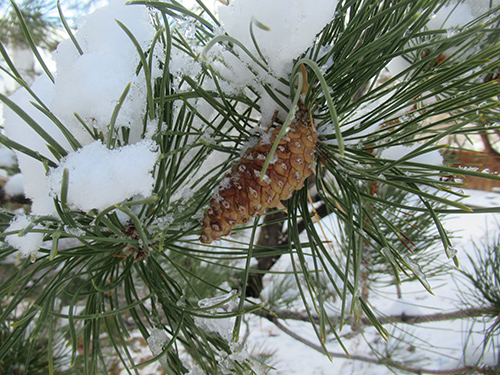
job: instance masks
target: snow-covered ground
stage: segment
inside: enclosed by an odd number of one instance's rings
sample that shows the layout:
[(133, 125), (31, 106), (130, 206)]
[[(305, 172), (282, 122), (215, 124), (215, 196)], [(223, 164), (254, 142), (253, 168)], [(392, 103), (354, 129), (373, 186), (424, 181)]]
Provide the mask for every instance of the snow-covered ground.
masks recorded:
[[(481, 346), (485, 327), (478, 325), (474, 326), (474, 333), (469, 337), (471, 320), (456, 319), (415, 325), (398, 325), (407, 331), (406, 338), (413, 336), (409, 344), (404, 347), (409, 353), (404, 357), (410, 360), (423, 359), (422, 363), (409, 363), (410, 366), (436, 370), (452, 369), (463, 366), (464, 355), (468, 365), (474, 365), (483, 351)], [(274, 374), (320, 374), (339, 375), (363, 373), (373, 375), (388, 375), (393, 373), (383, 365), (341, 358), (333, 358), (331, 362), (326, 356), (285, 334), (271, 322), (264, 318), (252, 317), (250, 321), (251, 332), (248, 340), (251, 347), (259, 348), (260, 346), (277, 351), (272, 359), (276, 361)], [(434, 295), (429, 294), (419, 283), (402, 284), (402, 299), (398, 299), (395, 288), (391, 287), (370, 295), (369, 303), (382, 315), (410, 315), (433, 314), (440, 312), (450, 312), (466, 307), (461, 304), (461, 294), (470, 292), (466, 284), (461, 284), (455, 275), (451, 274), (436, 281), (430, 279)], [(453, 243), (458, 251), (460, 267), (470, 269), (470, 265), (467, 255), (475, 256), (476, 252), (474, 244), (487, 243), (495, 240), (499, 230), (500, 214), (454, 214), (447, 217), (445, 224), (446, 229), (453, 234)], [(397, 337), (405, 334), (398, 329), (392, 329), (390, 325), (386, 325), (386, 329), (396, 336), (390, 338), (387, 343), (372, 329), (368, 328), (363, 335), (344, 341), (350, 354), (373, 358), (370, 346), (384, 353), (386, 347), (391, 348), (398, 344)], [(500, 194), (470, 190), (465, 193), (471, 196), (463, 202), (476, 207), (500, 207)], [(288, 328), (317, 345), (317, 340), (312, 331), (306, 325), (293, 322), (282, 322)], [(493, 365), (498, 361), (500, 355), (489, 346), (481, 363)], [(333, 345), (329, 350), (341, 354), (345, 354), (337, 345)]]

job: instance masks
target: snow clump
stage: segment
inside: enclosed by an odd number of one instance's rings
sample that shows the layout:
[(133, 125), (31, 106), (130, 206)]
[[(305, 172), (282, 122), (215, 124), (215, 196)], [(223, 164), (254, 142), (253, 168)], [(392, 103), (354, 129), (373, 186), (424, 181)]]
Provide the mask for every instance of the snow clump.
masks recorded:
[[(32, 200), (31, 213), (37, 215), (55, 215), (56, 211), (52, 199), (49, 195), (50, 191), (47, 182), (45, 165), (39, 160), (15, 150), (20, 170), (25, 180), (24, 188), (26, 196)], [(45, 160), (57, 163), (56, 159), (47, 147), (47, 141), (43, 138), (28, 124), (13, 111), (4, 106), (4, 130), (7, 137), (12, 140), (41, 155)], [(52, 121), (29, 102), (34, 100), (26, 89), (22, 88), (13, 93), (9, 98), (61, 146), (67, 150), (71, 148), (65, 137)], [(36, 79), (31, 88), (35, 95), (44, 103), (48, 103), (53, 96), (54, 86), (47, 77), (42, 75)]]
[[(64, 121), (66, 126), (70, 127), (86, 143), (93, 141), (74, 115), (78, 114), (85, 122), (106, 135), (108, 125), (117, 103), (128, 83), (132, 83), (124, 105), (121, 107), (116, 123), (120, 126), (129, 127), (132, 132), (132, 141), (138, 141), (142, 128), (142, 121), (146, 107), (146, 81), (143, 68), (136, 74), (140, 61), (140, 57), (133, 42), (119, 25), (119, 21), (134, 35), (143, 50), (149, 49), (155, 34), (155, 30), (151, 22), (148, 10), (142, 6), (127, 6), (124, 0), (116, 0), (107, 6), (97, 9), (94, 13), (82, 18), (80, 27), (75, 35), (76, 40), (83, 51), (81, 55), (70, 39), (61, 42), (54, 54), (57, 68), (55, 79), (55, 90), (50, 105), (53, 112)], [(153, 64), (153, 79), (161, 74), (157, 64)]]
[(20, 195), (24, 195), (24, 176), (20, 173), (19, 173), (10, 177), (4, 186), (4, 189), (5, 193), (8, 197), (12, 197)]
[(15, 153), (11, 150), (5, 147), (0, 146), (0, 168), (12, 168), (16, 166), (17, 164)]
[[(225, 33), (243, 44), (257, 60), (267, 67), (267, 72), (242, 50), (238, 47), (234, 47), (238, 57), (230, 50), (218, 45), (213, 46), (209, 54), (210, 64), (224, 80), (220, 84), (223, 90), (229, 94), (238, 93), (250, 86), (257, 90), (261, 97), (260, 104), (263, 123), (268, 123), (278, 106), (261, 85), (265, 83), (276, 89), (285, 91), (289, 89), (278, 80), (282, 78), (288, 79), (294, 65), (294, 61), (312, 45), (315, 38), (334, 17), (338, 0), (317, 0), (313, 2), (302, 0), (234, 0), (227, 6), (219, 6), (217, 10), (218, 16), (221, 23), (221, 34)], [(250, 33), (251, 24), (257, 45), (265, 61), (261, 58)], [(282, 98), (286, 103), (288, 98)], [(280, 112), (280, 118), (285, 114)]]
[[(269, 30), (257, 27), (254, 22), (253, 31), (259, 48), (268, 62), (272, 72), (278, 77), (286, 77), (292, 71), (293, 61), (311, 46), (316, 36), (334, 16), (337, 1), (325, 0), (317, 0), (313, 2), (302, 0), (233, 0), (229, 6), (220, 6), (217, 11), (224, 30), (231, 36), (237, 39), (246, 46), (252, 46), (251, 53), (258, 57), (257, 51), (252, 41), (249, 29), (250, 25), (254, 20), (266, 26)], [(247, 70), (246, 75), (252, 74)]]
[[(115, 131), (124, 126), (130, 129), (129, 144), (139, 142), (143, 131), (143, 120), (146, 108), (147, 86), (143, 67), (137, 75), (140, 57), (135, 45), (119, 25), (117, 19), (132, 33), (143, 50), (150, 48), (156, 31), (152, 24), (149, 11), (145, 6), (126, 5), (124, 0), (116, 0), (110, 4), (81, 19), (75, 38), (83, 53), (81, 54), (71, 39), (61, 42), (54, 54), (56, 65), (55, 84), (45, 74), (37, 78), (31, 88), (43, 106), (49, 109), (82, 146), (89, 145), (89, 149), (75, 151), (57, 125), (31, 104), (33, 97), (25, 88), (20, 89), (9, 98), (17, 106), (41, 128), (42, 132), (36, 131), (12, 109), (5, 107), (4, 112), (4, 126), (6, 137), (37, 153), (45, 162), (16, 150), (19, 166), (25, 180), (25, 195), (33, 201), (31, 209), (32, 215), (58, 215), (52, 198), (60, 193), (60, 184), (63, 168), (70, 169), (70, 189), (68, 198), (73, 206), (86, 211), (93, 208), (101, 209), (106, 206), (130, 198), (133, 194), (150, 195), (152, 187), (152, 178), (150, 174), (157, 155), (151, 149), (151, 144), (145, 142), (135, 147), (111, 150), (104, 150), (103, 146), (93, 143), (94, 139), (73, 114), (77, 113), (91, 131), (107, 137), (110, 121), (119, 99), (130, 82), (130, 89), (121, 107), (115, 122)], [(62, 164), (46, 145), (50, 143), (70, 152)], [(153, 61), (151, 80), (161, 76), (156, 57)], [(61, 166), (52, 169), (50, 182), (46, 171), (46, 162)], [(96, 159), (98, 153), (111, 163), (107, 164)], [(158, 57), (158, 52), (153, 50), (153, 56)], [(97, 155), (90, 155), (90, 150), (94, 150)], [(88, 155), (91, 161), (85, 160), (84, 155)], [(47, 135), (54, 141), (48, 142)], [(146, 129), (146, 135), (152, 134)], [(134, 183), (127, 187), (132, 179)]]
[[(201, 300), (198, 303), (199, 307), (209, 310), (206, 312), (215, 314), (220, 313), (226, 313), (237, 309), (239, 301), (235, 296), (237, 292), (233, 289), (229, 294)], [(195, 317), (195, 322), (197, 326), (208, 332), (213, 332), (218, 333), (229, 342), (232, 338), (232, 330), (234, 326), (234, 318), (229, 318), (223, 319), (214, 317), (214, 319)], [(210, 307), (218, 305), (227, 300), (227, 301), (220, 306), (210, 309)]]
[(148, 196), (152, 194), (154, 179), (151, 173), (159, 155), (154, 150), (155, 145), (153, 141), (147, 140), (137, 143), (110, 150), (98, 140), (70, 154), (62, 161), (58, 167), (51, 170), (48, 177), (51, 194), (54, 197), (60, 195), (63, 173), (66, 168), (69, 173), (68, 204), (72, 207), (87, 212), (93, 209), (102, 210), (111, 205), (133, 197), (137, 195)]
[(153, 328), (150, 335), (147, 340), (149, 348), (150, 348), (151, 352), (154, 356), (161, 354), (165, 345), (168, 341), (168, 337), (165, 331), (165, 330), (157, 328)]
[[(22, 257), (31, 257), (33, 260), (38, 250), (42, 246), (44, 233), (30, 232), (21, 236), (17, 233), (6, 236), (5, 241), (14, 248), (17, 249)], [(18, 215), (11, 221), (10, 225), (5, 232), (17, 231), (21, 231), (31, 225), (32, 225), (31, 219), (25, 215)], [(32, 228), (37, 229), (44, 229), (40, 224), (37, 224)]]
[[(60, 196), (64, 169), (69, 171), (69, 186), (67, 200), (70, 207), (84, 211), (95, 209), (100, 210), (136, 196), (151, 196), (155, 180), (152, 174), (158, 155), (155, 142), (148, 138), (141, 140), (145, 136), (150, 138), (154, 132), (143, 126), (146, 108), (147, 84), (143, 67), (138, 71), (140, 56), (135, 45), (117, 21), (121, 22), (134, 36), (143, 51), (150, 50), (156, 31), (151, 21), (150, 11), (144, 6), (126, 5), (124, 0), (115, 0), (110, 4), (81, 19), (75, 37), (81, 53), (71, 39), (62, 42), (53, 55), (56, 64), (55, 83), (46, 74), (37, 78), (30, 89), (33, 95), (23, 87), (9, 97), (11, 104), (3, 108), (4, 130), (7, 137), (32, 151), (31, 156), (15, 150), (19, 167), (24, 178), (24, 194), (32, 200), (31, 214), (58, 216), (53, 199)], [(6, 242), (18, 250), (21, 256), (34, 256), (42, 244), (43, 233), (30, 233), (20, 236), (13, 234), (6, 237)], [(110, 122), (120, 97), (130, 83), (130, 90), (121, 104), (114, 128), (118, 137), (122, 134), (120, 128), (129, 128), (127, 142), (117, 139), (126, 146), (110, 149), (95, 139), (97, 134), (106, 139), (108, 135)], [(31, 220), (26, 215), (18, 215), (12, 221), (7, 231), (18, 231), (30, 226)], [(162, 75), (158, 62), (162, 52), (152, 50), (151, 81)], [(16, 176), (11, 179), (10, 184), (14, 192), (21, 191), (22, 177)], [(57, 117), (56, 123), (34, 106), (31, 102), (43, 107)], [(1, 152), (2, 165), (10, 165), (12, 157)], [(60, 127), (64, 127), (76, 142), (70, 143)], [(75, 114), (81, 118), (89, 130), (80, 123)], [(155, 122), (147, 122), (147, 126), (156, 126)], [(34, 229), (44, 229), (38, 223)], [(78, 144), (83, 147), (74, 150)]]

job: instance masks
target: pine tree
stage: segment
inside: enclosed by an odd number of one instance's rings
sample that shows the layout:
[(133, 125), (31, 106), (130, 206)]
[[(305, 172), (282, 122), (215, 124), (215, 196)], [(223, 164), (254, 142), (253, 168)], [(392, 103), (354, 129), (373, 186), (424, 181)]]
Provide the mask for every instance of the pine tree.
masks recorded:
[[(44, 73), (32, 84), (11, 59), (2, 36), (3, 71), (22, 87), (12, 96), (0, 95), (6, 115), (0, 142), (16, 153), (31, 206), (29, 212), (1, 211), (0, 265), (11, 264), (0, 280), (0, 373), (136, 373), (155, 362), (167, 374), (265, 373), (271, 371), (266, 353), (247, 352), (243, 324), (248, 317), (262, 316), (286, 333), (333, 359), (349, 356), (348, 340), (361, 335), (389, 340), (389, 345), (367, 340), (371, 353), (350, 356), (355, 360), (385, 365), (397, 373), (498, 373), (498, 367), (482, 359), (442, 370), (405, 354), (423, 345), (402, 326), (432, 321), (473, 318), (485, 324), (483, 353), (498, 351), (499, 281), (498, 242), (493, 241), (472, 260), (473, 268), (458, 271), (458, 255), (442, 220), (451, 213), (497, 213), (499, 208), (474, 208), (460, 201), (463, 175), (500, 182), (499, 175), (439, 162), (450, 153), (449, 137), (497, 136), (498, 128), (500, 7), (491, 3), (477, 8), (441, 0), (391, 1), (357, 0), (321, 1), (312, 9), (308, 2), (252, 2), (237, 0), (220, 8), (218, 17), (201, 1), (191, 10), (179, 3), (135, 0), (126, 5), (119, 0), (89, 16), (75, 33), (59, 12), (68, 39), (56, 48), (56, 72), (51, 70), (37, 48), (36, 29), (19, 5), (11, 2), (18, 26)], [(416, 281), (422, 290), (432, 293), (432, 283), (451, 274), (466, 276), (458, 279), (472, 294), (458, 311), (448, 314), (379, 315), (370, 303), (375, 293), (392, 288), (402, 297), (404, 286)], [(301, 321), (318, 336), (313, 343), (284, 325), (282, 321)], [(137, 353), (142, 338), (153, 355), (144, 359)]]

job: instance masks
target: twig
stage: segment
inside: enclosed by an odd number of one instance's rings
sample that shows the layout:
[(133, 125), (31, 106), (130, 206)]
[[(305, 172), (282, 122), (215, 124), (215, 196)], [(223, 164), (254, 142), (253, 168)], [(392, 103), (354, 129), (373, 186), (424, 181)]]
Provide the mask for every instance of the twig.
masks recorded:
[[(404, 314), (381, 317), (377, 320), (382, 324), (402, 323), (407, 324), (416, 324), (440, 321), (444, 321), (469, 318), (487, 315), (498, 315), (498, 309), (494, 306), (486, 306), (488, 307), (470, 308), (444, 313), (439, 313), (424, 315), (408, 315)], [(307, 322), (310, 322), (308, 315), (298, 312), (283, 310), (274, 311), (274, 315), (262, 310), (258, 310), (253, 313), (269, 320), (275, 319), (277, 317), (284, 320), (295, 320)], [(359, 323), (365, 326), (369, 326), (373, 325), (369, 319), (361, 317)], [(340, 321), (340, 317), (329, 317), (329, 319), (335, 326)], [(346, 324), (351, 324), (354, 318), (352, 317), (345, 317), (344, 320)], [(316, 316), (313, 316), (314, 323), (319, 324), (320, 318)]]
[(243, 321), (245, 325), (245, 332), (243, 337), (241, 340), (241, 345), (244, 347), (250, 334), (250, 332), (249, 319), (244, 317), (243, 320)]

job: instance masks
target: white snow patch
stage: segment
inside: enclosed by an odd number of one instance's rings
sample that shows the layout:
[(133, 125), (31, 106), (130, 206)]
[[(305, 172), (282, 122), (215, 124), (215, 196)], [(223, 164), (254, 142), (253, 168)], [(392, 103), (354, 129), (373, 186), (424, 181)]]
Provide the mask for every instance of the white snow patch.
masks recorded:
[(58, 167), (49, 171), (49, 183), (52, 196), (60, 196), (62, 179), (64, 168), (69, 171), (68, 205), (86, 212), (92, 209), (102, 210), (109, 206), (130, 198), (136, 195), (148, 196), (152, 194), (154, 179), (151, 173), (153, 169), (158, 156), (157, 152), (153, 151), (154, 143), (146, 140), (138, 143), (110, 150), (98, 140), (67, 156)]
[(6, 183), (4, 187), (5, 194), (9, 197), (11, 197), (19, 195), (23, 195), (25, 194), (24, 189), (24, 176), (20, 173), (19, 173), (10, 177), (8, 181)]
[[(12, 234), (5, 237), (6, 242), (13, 247), (18, 250), (22, 257), (35, 257), (43, 242), (43, 233), (38, 233), (30, 232), (20, 236), (17, 234)], [(32, 224), (31, 218), (25, 215), (16, 215), (5, 232), (16, 231), (21, 231)], [(38, 224), (33, 227), (33, 229), (43, 229), (42, 225)]]
[[(200, 74), (202, 70), (202, 66), (198, 60), (195, 61), (191, 56), (180, 50), (176, 48), (173, 48), (172, 53), (171, 60), (169, 64), (169, 70), (171, 74), (179, 78), (181, 78), (185, 75), (193, 78)], [(192, 49), (196, 50), (195, 45)]]
[[(39, 161), (19, 151), (15, 151), (16, 155), (18, 159), (19, 167), (25, 178), (25, 195), (33, 201), (31, 210), (33, 214), (41, 215), (52, 214), (56, 213), (52, 198), (49, 195), (49, 189), (45, 172), (45, 166)], [(10, 139), (38, 153), (47, 159), (57, 163), (56, 158), (52, 155), (47, 147), (47, 142), (11, 109), (5, 106), (4, 109), (4, 128), (6, 136)], [(70, 149), (69, 143), (54, 123), (38, 110), (29, 102), (34, 100), (29, 93), (24, 89), (20, 89), (8, 98), (15, 103), (65, 149)], [(31, 87), (32, 91), (37, 95), (40, 100), (46, 104), (50, 101), (53, 93), (54, 85), (47, 77), (42, 75), (37, 78)]]
[[(247, 142), (243, 144), (240, 150), (240, 156), (242, 156), (250, 149), (251, 149), (257, 145), (259, 141), (259, 138), (255, 137), (250, 137), (250, 138)], [(247, 155), (250, 156), (250, 155), (251, 154)]]
[[(422, 145), (416, 143), (415, 145), (409, 146), (397, 145), (399, 146), (392, 146), (386, 149), (382, 150), (379, 157), (386, 159), (398, 160), (404, 157)], [(407, 160), (418, 163), (423, 163), (431, 165), (442, 165), (443, 161), (442, 157), (439, 151), (435, 150), (417, 156)]]
[[(234, 318), (205, 318), (195, 317), (195, 324), (207, 332), (214, 332), (218, 333), (229, 342), (232, 338), (234, 323)], [(208, 310), (209, 313), (217, 314), (218, 313), (226, 313), (234, 310), (238, 307), (239, 300), (235, 298), (236, 290), (232, 290), (229, 294), (200, 300), (197, 304), (202, 308), (208, 308), (217, 305), (230, 298), (230, 300), (220, 306)]]
[[(139, 55), (133, 43), (117, 23), (115, 19), (119, 20), (131, 31), (143, 50), (149, 48), (155, 33), (147, 8), (143, 6), (127, 6), (123, 0), (116, 0), (110, 4), (81, 19), (81, 26), (74, 36), (84, 52), (81, 56), (70, 39), (62, 42), (54, 54), (56, 62), (55, 85), (44, 74), (35, 80), (31, 88), (41, 101), (62, 121), (64, 125), (83, 146), (94, 141), (73, 114), (78, 113), (88, 126), (106, 135), (110, 119), (118, 101), (128, 83), (131, 83), (130, 90), (119, 112), (115, 127), (130, 127), (129, 143), (139, 142), (143, 126), (143, 118), (146, 106), (146, 83), (143, 70), (137, 75), (136, 71), (140, 61)], [(39, 215), (57, 215), (51, 195), (54, 191), (54, 186), (49, 186), (45, 165), (31, 157), (16, 151), (20, 169), (25, 179), (25, 194), (33, 201), (32, 213)], [(59, 163), (47, 147), (47, 142), (13, 111), (4, 107), (4, 120), (5, 133), (8, 138), (43, 156), (47, 160)], [(29, 103), (35, 99), (25, 90), (21, 88), (9, 98), (21, 108), (65, 150), (72, 150), (67, 140), (55, 124)], [(161, 74), (159, 67), (153, 62), (152, 80)], [(89, 170), (89, 176), (94, 175), (94, 171)], [(112, 195), (113, 191), (102, 193)], [(141, 191), (149, 191), (149, 189), (137, 189)], [(160, 53), (154, 50), (155, 57)]]
[(0, 168), (11, 168), (16, 166), (17, 162), (15, 154), (13, 151), (5, 147), (0, 147)]
[[(261, 84), (267, 84), (275, 89), (277, 94), (284, 103), (290, 104), (289, 100), (281, 95), (278, 91), (287, 92), (288, 88), (284, 83), (279, 81), (280, 78), (288, 78), (292, 70), (294, 62), (304, 52), (313, 45), (315, 38), (334, 17), (337, 1), (316, 0), (313, 5), (309, 1), (301, 0), (234, 0), (227, 6), (218, 6), (218, 16), (221, 23), (223, 32), (241, 42), (250, 52), (266, 69), (262, 67), (237, 46), (235, 48), (237, 55), (220, 45), (213, 46), (208, 55), (212, 68), (224, 79), (219, 82), (224, 92), (231, 94), (242, 92), (247, 87), (251, 86), (261, 97), (259, 104), (262, 116), (261, 123), (268, 124), (277, 109), (279, 118), (285, 120), (286, 114), (269, 95), (263, 88)], [(265, 60), (262, 59), (251, 37), (250, 26), (251, 24), (257, 45)], [(208, 79), (207, 84), (212, 83)]]
[(298, 0), (233, 0), (228, 7), (220, 6), (218, 10), (218, 15), (224, 29), (229, 35), (237, 39), (246, 46), (251, 46), (251, 52), (258, 57), (257, 51), (253, 45), (249, 28), (253, 19), (268, 27), (269, 31), (265, 30), (254, 25), (253, 30), (258, 46), (268, 62), (271, 69), (277, 77), (287, 77), (293, 65), (293, 60), (306, 50), (313, 42), (315, 37), (334, 16), (337, 1), (325, 0), (316, 0), (313, 5), (310, 1)]
[(446, 29), (462, 27), (472, 21), (474, 17), (471, 7), (468, 3), (464, 2), (456, 3), (458, 2), (453, 2), (448, 5), (442, 6), (433, 16), (428, 23), (428, 27), (431, 29)]
[(385, 69), (386, 69), (389, 75), (393, 77), (396, 76), (410, 67), (411, 67), (411, 64), (406, 59), (401, 56), (397, 56), (388, 63)]
[[(74, 115), (76, 113), (90, 126), (106, 134), (110, 119), (117, 103), (128, 83), (132, 83), (125, 103), (120, 110), (116, 123), (120, 126), (130, 127), (132, 132), (132, 141), (138, 141), (146, 106), (146, 82), (143, 70), (137, 75), (136, 71), (140, 61), (139, 55), (132, 41), (118, 24), (116, 20), (120, 21), (131, 31), (143, 50), (149, 48), (155, 33), (147, 8), (142, 6), (127, 6), (123, 0), (116, 0), (108, 5), (81, 19), (82, 25), (74, 35), (84, 53), (80, 55), (70, 38), (61, 42), (54, 54), (57, 66), (57, 70), (54, 95), (51, 102), (51, 108), (72, 130), (83, 143), (89, 143), (93, 140), (83, 128)], [(160, 69), (153, 65), (153, 79), (160, 74)]]
[[(429, 21), (427, 26), (431, 29), (447, 29), (446, 37), (450, 38), (458, 34), (479, 16), (482, 15), (488, 11), (490, 5), (488, 0), (477, 0), (473, 1), (453, 1), (448, 4), (441, 7), (433, 16)], [(459, 59), (465, 60), (468, 56), (472, 55), (478, 51), (479, 46), (475, 46), (463, 52)], [(451, 55), (461, 47), (456, 46), (444, 52), (444, 55), (448, 56)], [(493, 1), (493, 6), (498, 6), (500, 3), (499, 1)]]

